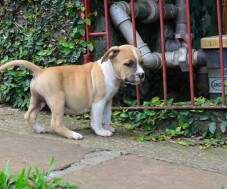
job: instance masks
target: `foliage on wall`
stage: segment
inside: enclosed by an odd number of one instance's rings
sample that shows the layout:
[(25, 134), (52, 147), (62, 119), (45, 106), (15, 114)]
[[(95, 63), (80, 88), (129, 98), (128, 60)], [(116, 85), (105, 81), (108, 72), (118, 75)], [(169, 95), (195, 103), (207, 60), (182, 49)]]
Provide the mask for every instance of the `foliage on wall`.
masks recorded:
[[(80, 14), (84, 9), (79, 0), (18, 0), (5, 0), (4, 6), (0, 6), (0, 62), (3, 63), (13, 59), (24, 59), (29, 60), (43, 67), (65, 64), (68, 63), (73, 64), (79, 62), (81, 54), (85, 51), (87, 47), (91, 49), (93, 48), (90, 42), (86, 43), (82, 38), (84, 34), (84, 26), (90, 20), (82, 20)], [(0, 101), (23, 109), (28, 105), (29, 85), (31, 76), (28, 71), (23, 69), (19, 72), (13, 68), (4, 74), (0, 87)], [(216, 32), (215, 2), (203, 0), (191, 0), (192, 22), (194, 37), (194, 44), (195, 48), (200, 48), (200, 37), (214, 35)], [(149, 100), (152, 96), (161, 95), (162, 93), (160, 86), (162, 81), (159, 73), (155, 73), (150, 71), (147, 75), (146, 79), (150, 85), (143, 85), (143, 98)], [(139, 23), (137, 23), (139, 31), (153, 51), (157, 51), (158, 40), (159, 36), (158, 30), (159, 26), (156, 24), (150, 32), (150, 25), (140, 27)], [(130, 90), (127, 88), (117, 97), (119, 102), (123, 101), (121, 96), (135, 98), (134, 89)], [(95, 0), (92, 4), (94, 9), (100, 14), (99, 15), (103, 13), (102, 1)], [(178, 80), (178, 76), (173, 78), (171, 74), (168, 78), (172, 78), (169, 85), (174, 97), (178, 95), (170, 83), (176, 83), (174, 79)], [(180, 89), (180, 99), (187, 99), (187, 87)], [(176, 74), (187, 83), (187, 77), (183, 77), (187, 75), (180, 72)], [(170, 2), (175, 3), (175, 0), (170, 0)], [(111, 3), (117, 0), (112, 0)], [(177, 85), (177, 92), (179, 88)]]
[[(69, 63), (70, 64), (74, 64), (79, 62), (81, 54), (86, 51), (86, 48), (92, 48), (91, 43), (86, 43), (82, 37), (85, 32), (84, 27), (86, 23), (89, 23), (89, 20), (82, 20), (81, 17), (84, 8), (79, 0), (7, 0), (0, 8), (0, 50), (1, 64), (14, 59), (23, 59), (31, 61), (40, 66), (45, 67)], [(28, 71), (23, 69), (19, 72), (15, 69), (11, 69), (3, 75), (0, 87), (0, 98), (1, 102), (12, 104), (15, 107), (24, 108), (28, 105), (29, 83), (31, 76)]]

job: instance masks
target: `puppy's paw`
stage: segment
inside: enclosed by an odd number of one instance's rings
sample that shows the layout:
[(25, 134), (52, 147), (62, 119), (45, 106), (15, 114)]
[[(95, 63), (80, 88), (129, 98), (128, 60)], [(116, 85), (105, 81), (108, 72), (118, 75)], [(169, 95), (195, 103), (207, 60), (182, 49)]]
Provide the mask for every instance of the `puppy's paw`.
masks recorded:
[(80, 134), (76, 132), (72, 131), (72, 137), (71, 138), (75, 140), (79, 140), (83, 139), (83, 136)]
[(109, 137), (113, 135), (113, 133), (111, 131), (103, 129), (98, 129), (100, 130), (95, 130), (95, 133), (100, 136), (107, 137)]
[(41, 125), (37, 123), (36, 122), (33, 126), (34, 131), (39, 134), (45, 133), (46, 132), (45, 128)]
[(112, 133), (115, 132), (115, 129), (109, 125), (107, 124), (103, 124), (103, 128), (106, 130), (108, 130), (112, 132)]

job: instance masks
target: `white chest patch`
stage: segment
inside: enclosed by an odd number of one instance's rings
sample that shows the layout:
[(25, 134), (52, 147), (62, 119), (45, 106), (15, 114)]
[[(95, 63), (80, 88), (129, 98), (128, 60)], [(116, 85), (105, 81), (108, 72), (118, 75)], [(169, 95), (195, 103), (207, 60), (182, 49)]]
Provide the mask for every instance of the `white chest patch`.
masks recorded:
[(119, 79), (118, 79), (111, 63), (109, 59), (108, 61), (102, 63), (99, 61), (98, 63), (100, 66), (103, 72), (105, 80), (105, 96), (106, 100), (108, 100), (112, 99), (114, 95), (115, 95), (119, 88)]

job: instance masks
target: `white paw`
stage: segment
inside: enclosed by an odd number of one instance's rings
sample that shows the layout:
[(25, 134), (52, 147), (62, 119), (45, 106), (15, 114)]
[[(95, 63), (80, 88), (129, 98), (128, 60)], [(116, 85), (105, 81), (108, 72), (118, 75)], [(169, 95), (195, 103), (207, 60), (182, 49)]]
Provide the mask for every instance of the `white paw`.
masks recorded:
[(83, 136), (80, 134), (76, 132), (72, 131), (72, 139), (79, 140), (83, 139)]
[(115, 132), (115, 129), (109, 125), (107, 124), (103, 124), (103, 128), (106, 130), (108, 130), (112, 132)]
[(35, 123), (33, 126), (34, 131), (39, 134), (44, 133), (46, 132), (44, 127), (42, 125)]
[(105, 137), (109, 137), (113, 135), (113, 133), (111, 131), (103, 129), (99, 129), (94, 131), (97, 135)]

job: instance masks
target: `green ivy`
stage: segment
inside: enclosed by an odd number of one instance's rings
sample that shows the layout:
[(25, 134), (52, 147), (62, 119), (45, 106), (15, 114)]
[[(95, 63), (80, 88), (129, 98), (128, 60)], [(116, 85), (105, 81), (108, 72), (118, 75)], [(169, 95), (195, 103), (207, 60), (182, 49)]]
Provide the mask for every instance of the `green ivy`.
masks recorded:
[[(92, 49), (92, 45), (91, 42), (86, 42), (82, 39), (85, 33), (85, 24), (89, 24), (89, 20), (81, 18), (81, 15), (84, 10), (84, 8), (79, 0), (13, 0), (11, 1), (5, 1), (5, 5), (0, 7), (0, 56), (1, 58), (0, 63), (2, 64), (15, 59), (23, 59), (31, 61), (40, 66), (45, 67), (64, 64), (74, 64), (79, 62), (81, 56), (86, 50), (86, 48)], [(22, 109), (26, 108), (28, 104), (29, 86), (31, 76), (28, 71), (23, 69), (19, 73), (18, 69), (11, 69), (4, 74), (0, 87), (0, 98), (1, 102), (11, 104)]]
[[(131, 111), (126, 109), (122, 111), (114, 111), (112, 115), (112, 120), (114, 124), (124, 125), (127, 129), (132, 130), (142, 131), (142, 135), (139, 136), (138, 139), (140, 141), (150, 140), (155, 141), (178, 140), (180, 138), (187, 138), (192, 137), (199, 139), (203, 139), (198, 143), (206, 147), (215, 146), (224, 144), (224, 135), (227, 131), (227, 114), (224, 112), (211, 111), (203, 110), (175, 110), (171, 109), (163, 110), (137, 110)], [(217, 105), (221, 105), (221, 97), (214, 100), (208, 100), (202, 97), (200, 97), (195, 99), (195, 105), (199, 107)], [(142, 106), (163, 106), (165, 102), (158, 97), (154, 97), (149, 101), (145, 101)], [(182, 145), (193, 145), (195, 141), (181, 140), (177, 142)], [(174, 103), (172, 98), (168, 102), (169, 106), (174, 104), (179, 106), (187, 104), (185, 103)], [(130, 106), (135, 105), (136, 101), (125, 101)], [(205, 129), (201, 129), (202, 126)]]

